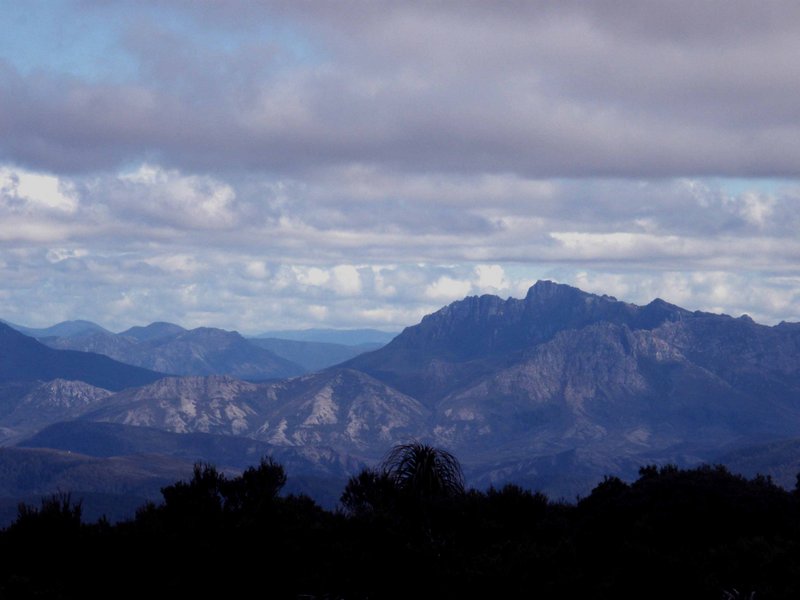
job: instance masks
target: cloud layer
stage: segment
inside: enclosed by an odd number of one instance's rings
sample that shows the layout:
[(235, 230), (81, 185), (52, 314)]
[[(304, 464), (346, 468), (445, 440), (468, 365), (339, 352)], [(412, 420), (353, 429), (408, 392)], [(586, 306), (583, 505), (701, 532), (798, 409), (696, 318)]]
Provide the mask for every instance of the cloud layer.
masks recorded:
[[(34, 326), (82, 316), (118, 328), (161, 318), (189, 325), (211, 324), (250, 331), (312, 325), (402, 327), (449, 301), (474, 293), (521, 295), (536, 278), (548, 277), (640, 303), (658, 296), (694, 309), (746, 312), (763, 321), (800, 320), (800, 182), (800, 10), (795, 2), (572, 2), (448, 3), (145, 2), (95, 3), (64, 0), (30, 16), (39, 26), (0, 51), (0, 317)], [(9, 22), (23, 28), (20, 10), (9, 3)], [(81, 22), (92, 22), (93, 34), (81, 37)]]

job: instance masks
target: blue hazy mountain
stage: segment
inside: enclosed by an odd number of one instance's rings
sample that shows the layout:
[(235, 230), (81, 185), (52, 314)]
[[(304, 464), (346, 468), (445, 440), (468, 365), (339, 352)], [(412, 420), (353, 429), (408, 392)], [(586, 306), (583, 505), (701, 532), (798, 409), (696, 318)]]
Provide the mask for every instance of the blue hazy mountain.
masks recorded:
[(30, 337), (38, 338), (53, 337), (78, 337), (94, 333), (111, 333), (98, 324), (85, 320), (75, 320), (65, 321), (49, 327), (43, 328), (32, 328), (14, 324), (0, 319), (0, 323), (3, 323)]
[(122, 362), (141, 367), (179, 375), (227, 375), (250, 380), (261, 380), (288, 377), (305, 373), (305, 368), (247, 340), (238, 333), (215, 328), (204, 327), (188, 330), (170, 323), (154, 323), (144, 327), (134, 327), (118, 334), (103, 331), (76, 337), (51, 337), (42, 339), (49, 347), (100, 353)]
[(313, 328), (301, 330), (278, 330), (265, 332), (253, 337), (258, 338), (274, 338), (297, 341), (316, 342), (355, 346), (366, 344), (385, 344), (392, 340), (397, 334), (396, 332), (387, 332), (374, 329), (347, 329)]
[(317, 371), (346, 361), (359, 355), (383, 347), (383, 343), (368, 343), (356, 345), (350, 345), (322, 342), (300, 341), (275, 338), (249, 338), (250, 342), (290, 361), (300, 365), (309, 372)]
[(120, 336), (142, 342), (149, 342), (171, 338), (186, 332), (186, 329), (176, 324), (165, 322), (154, 322), (146, 326), (135, 326), (119, 333)]
[(100, 354), (50, 348), (33, 338), (27, 336), (0, 322), (0, 382), (19, 381), (47, 381), (56, 379), (75, 380), (82, 381), (107, 390), (116, 390), (148, 384), (164, 376), (162, 373), (122, 363)]
[[(242, 470), (257, 463), (263, 457), (269, 456), (281, 463), (290, 477), (285, 492), (292, 493), (314, 491), (318, 500), (331, 508), (335, 505), (348, 477), (364, 467), (363, 463), (325, 447), (312, 448), (276, 446), (250, 438), (202, 433), (175, 433), (149, 427), (78, 420), (55, 423), (17, 445), (17, 449), (48, 449), (96, 459), (108, 459), (95, 464), (102, 464), (102, 474), (108, 481), (97, 480), (90, 482), (78, 480), (74, 475), (62, 475), (61, 482), (65, 489), (76, 489), (77, 485), (90, 492), (108, 492), (114, 490), (110, 484), (124, 479), (130, 464), (135, 464), (154, 481), (163, 482), (162, 475), (166, 467), (184, 472), (183, 477), (191, 471), (185, 467), (198, 462), (213, 464), (224, 470)], [(0, 495), (12, 496), (31, 492), (31, 487), (0, 486)], [(159, 456), (150, 467), (139, 458), (147, 456)], [(120, 469), (114, 470), (113, 458), (120, 462)], [(144, 486), (152, 500), (152, 486)]]
[(406, 329), (385, 346), (323, 371), (283, 381), (255, 384), (220, 377), (175, 378), (115, 394), (81, 415), (80, 419), (149, 426), (178, 433), (203, 432), (249, 437), (280, 447), (312, 449), (324, 447), (366, 461), (378, 459), (394, 444), (415, 437), (449, 449), (461, 459), (473, 485), (512, 481), (567, 497), (586, 492), (606, 473), (633, 477), (642, 464), (670, 462), (689, 466), (746, 445), (800, 437), (800, 326), (788, 322), (769, 328), (750, 319), (687, 310), (657, 299), (643, 307), (551, 282), (537, 282), (522, 299), (504, 299), (488, 295), (453, 302)]

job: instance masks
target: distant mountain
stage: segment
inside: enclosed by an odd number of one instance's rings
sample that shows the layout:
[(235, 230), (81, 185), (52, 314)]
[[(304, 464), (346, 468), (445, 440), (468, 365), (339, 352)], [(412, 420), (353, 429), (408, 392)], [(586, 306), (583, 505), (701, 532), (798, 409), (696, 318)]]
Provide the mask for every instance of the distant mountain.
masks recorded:
[(60, 379), (82, 381), (98, 387), (110, 390), (120, 390), (125, 388), (147, 384), (161, 378), (163, 374), (119, 362), (99, 354), (53, 349), (19, 332), (4, 324), (0, 324), (0, 382), (19, 381), (45, 381)]
[(124, 391), (107, 399), (101, 407), (82, 416), (83, 420), (151, 427), (178, 433), (198, 432), (251, 437), (277, 446), (306, 447), (328, 447), (340, 453), (362, 458), (378, 458), (395, 442), (424, 434), (428, 411), (417, 402), (362, 373), (348, 370), (332, 370), (273, 383), (253, 384), (223, 376), (166, 378), (147, 386)]
[(428, 432), (430, 412), (416, 400), (389, 387), (366, 374), (348, 369), (333, 369), (268, 385), (265, 393), (274, 401), (261, 426), (250, 435), (277, 445), (302, 446), (327, 446), (346, 453), (365, 458), (379, 458), (395, 443), (422, 436)]
[(136, 509), (148, 501), (161, 501), (161, 487), (192, 476), (192, 462), (178, 458), (149, 455), (97, 458), (66, 451), (48, 449), (2, 447), (0, 451), (0, 527), (10, 524), (16, 516), (18, 503), (23, 502), (38, 507), (41, 499), (54, 493), (69, 491), (73, 501), (82, 501), (83, 515), (87, 521), (95, 521), (104, 515), (113, 521), (133, 517)]
[(42, 383), (36, 382), (28, 387), (17, 387), (13, 394), (10, 390), (0, 391), (0, 397), (5, 409), (0, 419), (0, 443), (4, 444), (21, 439), (55, 422), (74, 419), (91, 410), (95, 409), (111, 396), (113, 392), (79, 381), (67, 381), (60, 378)]
[(800, 436), (800, 329), (787, 324), (774, 327), (761, 326), (748, 319), (685, 310), (658, 299), (642, 307), (550, 282), (537, 282), (522, 300), (483, 296), (455, 302), (410, 327), (383, 348), (347, 361), (341, 367), (359, 370), (421, 402), (432, 414), (427, 437), (457, 452), (484, 481), (501, 478), (527, 461), (539, 460), (534, 475), (557, 456), (573, 456), (597, 476), (623, 468), (629, 474), (637, 463), (667, 459), (690, 463), (713, 457), (720, 447), (770, 437)]
[(141, 342), (150, 342), (156, 340), (161, 340), (171, 338), (188, 331), (184, 328), (175, 324), (164, 322), (155, 322), (145, 326), (134, 326), (120, 333), (119, 336), (132, 339)]
[(84, 418), (88, 420), (151, 427), (178, 433), (198, 432), (231, 435), (247, 435), (261, 425), (262, 416), (270, 402), (259, 386), (225, 376), (170, 378), (162, 379), (150, 385), (128, 390), (109, 399), (97, 410), (87, 414)]
[[(240, 470), (256, 464), (263, 457), (272, 457), (285, 468), (288, 478), (285, 493), (312, 492), (318, 501), (329, 507), (335, 506), (349, 476), (359, 471), (365, 465), (351, 457), (323, 447), (280, 447), (249, 438), (201, 433), (178, 434), (154, 428), (110, 423), (71, 421), (51, 425), (18, 445), (17, 448), (43, 448), (74, 453), (79, 455), (98, 458), (158, 456), (162, 457), (156, 463), (168, 464), (171, 459), (179, 464), (210, 463), (224, 470)], [(108, 491), (97, 486), (91, 491)], [(17, 489), (16, 493), (27, 491)]]
[(388, 332), (372, 329), (343, 329), (316, 328), (301, 330), (279, 330), (263, 332), (253, 338), (274, 338), (286, 340), (327, 343), (354, 346), (366, 344), (385, 344), (392, 340), (397, 334), (396, 332)]
[(758, 475), (769, 476), (778, 484), (789, 490), (795, 489), (798, 485), (798, 475), (800, 475), (800, 438), (777, 440), (748, 445), (723, 452), (714, 457), (713, 462), (726, 465), (732, 471), (750, 477)]
[[(800, 437), (800, 325), (789, 323), (767, 328), (748, 318), (689, 311), (658, 299), (642, 307), (552, 282), (537, 282), (522, 300), (483, 296), (456, 301), (409, 327), (383, 347), (325, 370), (284, 380), (256, 384), (221, 376), (171, 378), (111, 395), (78, 416), (82, 420), (151, 427), (178, 433), (198, 432), (247, 437), (279, 447), (318, 452), (320, 448), (361, 461), (375, 462), (395, 443), (418, 438), (449, 449), (460, 458), (473, 486), (515, 481), (559, 497), (586, 493), (607, 473), (633, 478), (641, 464), (672, 462), (687, 467), (754, 444)], [(0, 427), (9, 425), (10, 411), (0, 406)]]
[(78, 337), (93, 333), (111, 333), (99, 325), (90, 321), (82, 320), (77, 320), (65, 321), (46, 328), (33, 328), (16, 325), (0, 319), (0, 323), (3, 323), (30, 337), (38, 338), (51, 337)]
[(77, 337), (46, 338), (41, 340), (53, 348), (100, 353), (125, 363), (176, 375), (225, 375), (252, 380), (274, 379), (298, 375), (306, 371), (303, 367), (249, 341), (236, 332), (204, 327), (188, 330), (170, 323), (154, 323), (146, 327), (134, 327), (119, 334), (103, 332)]
[(353, 345), (349, 345), (318, 342), (298, 341), (274, 338), (249, 338), (250, 342), (292, 362), (300, 365), (309, 372), (317, 371), (343, 362), (361, 354), (380, 348), (385, 344), (376, 343)]

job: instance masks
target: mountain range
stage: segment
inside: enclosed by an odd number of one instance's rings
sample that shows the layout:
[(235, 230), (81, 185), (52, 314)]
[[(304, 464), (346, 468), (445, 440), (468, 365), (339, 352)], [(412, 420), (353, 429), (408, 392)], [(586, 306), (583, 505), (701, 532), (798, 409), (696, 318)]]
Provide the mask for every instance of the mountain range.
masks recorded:
[[(266, 452), (303, 452), (308, 462), (296, 462), (298, 473), (311, 472), (316, 460), (336, 465), (337, 478), (364, 464), (375, 464), (393, 444), (419, 438), (449, 449), (462, 461), (471, 485), (484, 486), (512, 481), (566, 499), (586, 492), (607, 473), (633, 478), (641, 465), (653, 463), (687, 465), (724, 459), (751, 469), (771, 470), (783, 478), (797, 461), (800, 433), (800, 324), (763, 326), (748, 318), (685, 310), (657, 298), (643, 307), (548, 281), (539, 281), (520, 299), (484, 295), (453, 302), (404, 330), (384, 346), (319, 371), (271, 381), (245, 381), (234, 373), (159, 378), (128, 389), (65, 381), (47, 383), (5, 379), (0, 424), (8, 441), (31, 436), (62, 420), (88, 429), (57, 444), (58, 451), (86, 452), (87, 438), (101, 433), (112, 448), (114, 435), (129, 440), (132, 427), (178, 435), (203, 435), (246, 440)], [(166, 348), (188, 333), (215, 341), (209, 345), (224, 349), (232, 337), (156, 324), (115, 335), (132, 347)], [(214, 456), (209, 448), (200, 444), (178, 458)], [(97, 331), (69, 339), (112, 339)], [(147, 452), (147, 436), (136, 445), (137, 452)], [(152, 453), (164, 453), (164, 444), (153, 442)]]
[(116, 361), (107, 356), (91, 352), (83, 352), (71, 350), (55, 350), (27, 336), (0, 322), (0, 384), (11, 382), (30, 381), (46, 381), (58, 378), (81, 381), (110, 390), (118, 390), (128, 387), (146, 384), (162, 377), (161, 373)]
[(54, 348), (100, 353), (122, 362), (157, 371), (179, 375), (200, 375), (227, 374), (244, 379), (258, 380), (288, 377), (306, 372), (303, 367), (252, 343), (236, 332), (204, 327), (188, 330), (170, 323), (154, 323), (145, 327), (135, 327), (117, 334), (105, 331), (94, 331), (79, 335), (40, 338), (42, 342)]
[(145, 326), (135, 326), (119, 333), (114, 333), (90, 321), (83, 320), (67, 321), (45, 328), (30, 328), (0, 320), (0, 322), (55, 349), (98, 353), (128, 364), (175, 375), (204, 375), (223, 374), (250, 380), (278, 379), (320, 370), (380, 347), (395, 335), (372, 329), (352, 330), (316, 329), (280, 332), (291, 338), (271, 337), (246, 338), (236, 332), (207, 327), (188, 330), (173, 323), (155, 322)]

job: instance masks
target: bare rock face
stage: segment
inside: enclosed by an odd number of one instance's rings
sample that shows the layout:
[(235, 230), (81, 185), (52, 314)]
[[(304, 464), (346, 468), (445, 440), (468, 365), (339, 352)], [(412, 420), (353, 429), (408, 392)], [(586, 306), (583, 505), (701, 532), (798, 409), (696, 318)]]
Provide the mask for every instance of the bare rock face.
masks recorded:
[(125, 391), (116, 395), (101, 409), (90, 414), (86, 418), (96, 421), (153, 427), (179, 433), (198, 432), (234, 435), (246, 435), (258, 419), (264, 403), (257, 385), (222, 376), (205, 377), (165, 378), (150, 385)]
[(277, 409), (271, 412), (256, 433), (256, 437), (277, 445), (306, 446), (328, 446), (352, 453), (369, 456), (379, 456), (394, 444), (424, 434), (430, 412), (414, 399), (391, 388), (371, 377), (356, 371), (342, 369), (296, 378), (284, 383), (267, 386), (269, 395), (274, 398)]
[(14, 441), (31, 434), (54, 422), (72, 420), (100, 406), (113, 394), (109, 391), (80, 381), (72, 381), (56, 379), (48, 382), (35, 384), (17, 398), (9, 398), (13, 403), (13, 408), (2, 419), (4, 442)]
[(223, 376), (166, 378), (150, 385), (116, 394), (100, 409), (85, 415), (87, 420), (151, 427), (178, 433), (200, 432), (251, 437), (278, 446), (333, 448), (342, 452), (365, 456), (380, 455), (393, 444), (424, 433), (429, 412), (415, 400), (362, 373), (346, 370), (334, 370), (275, 383), (253, 384)]

